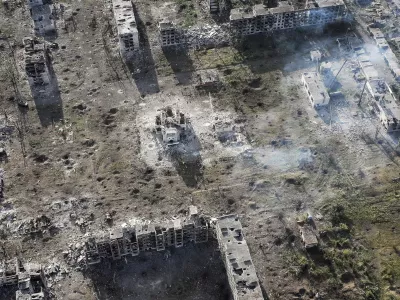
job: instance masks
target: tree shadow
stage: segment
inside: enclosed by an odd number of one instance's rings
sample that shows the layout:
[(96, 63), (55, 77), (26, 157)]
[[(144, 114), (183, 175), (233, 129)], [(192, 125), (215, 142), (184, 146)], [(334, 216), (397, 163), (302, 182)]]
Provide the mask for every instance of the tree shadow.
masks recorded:
[(49, 74), (49, 83), (42, 85), (30, 84), (31, 93), (34, 101), (40, 122), (43, 127), (46, 127), (53, 124), (64, 120), (63, 112), (63, 108), (62, 101), (57, 78), (52, 65), (50, 58), (46, 56), (48, 70)]

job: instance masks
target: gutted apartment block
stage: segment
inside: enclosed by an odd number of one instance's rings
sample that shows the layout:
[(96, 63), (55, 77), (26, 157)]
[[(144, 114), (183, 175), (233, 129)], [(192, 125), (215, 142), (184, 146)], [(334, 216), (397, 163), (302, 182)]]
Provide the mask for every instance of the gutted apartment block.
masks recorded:
[(302, 74), (302, 83), (307, 93), (310, 102), (312, 106), (316, 109), (320, 108), (329, 104), (330, 97), (322, 79), (318, 72), (307, 72)]
[(139, 50), (139, 35), (133, 7), (131, 0), (112, 0), (114, 16), (116, 21), (119, 39), (121, 56), (125, 57), (130, 56)]
[(104, 235), (105, 236), (91, 237), (86, 243), (86, 261), (88, 265), (99, 263), (105, 258), (118, 259), (126, 255), (137, 256), (140, 252), (149, 251), (162, 251), (169, 247), (182, 247), (190, 242), (201, 243), (208, 241), (209, 229), (208, 224), (204, 218), (199, 216), (196, 207), (190, 206), (188, 215), (184, 218), (176, 219), (168, 222), (157, 224), (136, 225), (132, 227), (119, 227)]
[(136, 225), (131, 227), (119, 227), (102, 236), (90, 237), (86, 243), (86, 264), (91, 265), (101, 263), (102, 259), (121, 259), (124, 255), (136, 256), (145, 251), (162, 251), (170, 247), (182, 247), (190, 243), (204, 243), (217, 238), (220, 252), (225, 265), (228, 279), (234, 300), (260, 300), (264, 299), (248, 247), (243, 235), (241, 223), (237, 215), (231, 215), (214, 218), (205, 217), (198, 214), (197, 206), (190, 206), (186, 217), (157, 224)]
[(388, 133), (398, 131), (400, 131), (400, 108), (394, 95), (388, 84), (384, 80), (376, 79), (367, 81), (367, 86), (370, 91), (374, 95), (374, 99), (371, 103), (377, 113), (382, 124)]
[(184, 43), (184, 35), (182, 30), (177, 28), (172, 22), (168, 21), (164, 21), (159, 23), (160, 38), (160, 42), (162, 47), (176, 46), (183, 45)]
[(229, 215), (218, 218), (215, 227), (216, 234), (223, 261), (225, 265), (229, 283), (234, 300), (264, 300), (260, 286), (247, 244), (244, 238), (241, 223), (237, 215)]
[(347, 11), (345, 4), (342, 0), (314, 0), (308, 2), (307, 8), (299, 10), (295, 10), (294, 6), (288, 1), (283, 1), (279, 2), (277, 7), (269, 8), (262, 4), (255, 5), (251, 11), (242, 8), (232, 9), (230, 17), (230, 23), (233, 29), (240, 35), (248, 35), (279, 30), (290, 29), (308, 26), (315, 26), (332, 23), (339, 21), (346, 17)]
[(364, 48), (358, 48), (355, 52), (359, 66), (363, 74), (366, 81), (366, 87), (372, 99), (371, 104), (379, 116), (381, 123), (388, 133), (396, 131), (400, 131), (400, 108), (394, 95), (391, 89), (385, 80), (379, 76), (367, 53)]
[(46, 291), (47, 287), (45, 274), (41, 265), (33, 263), (27, 263), (23, 264), (19, 259), (15, 258), (10, 260), (5, 260), (0, 263), (0, 288), (6, 287), (17, 288), (15, 296), (15, 300), (43, 300), (47, 299)]
[(28, 37), (23, 39), (24, 48), (25, 70), (26, 74), (28, 78), (28, 81), (31, 86), (36, 85), (41, 85), (49, 83), (49, 74), (48, 63), (47, 50), (46, 46), (44, 42), (40, 41), (36, 38), (30, 38)]
[(212, 14), (218, 13), (219, 9), (219, 0), (209, 0), (209, 6), (211, 15)]
[(368, 31), (374, 40), (383, 56), (386, 63), (395, 79), (400, 82), (400, 63), (398, 59), (390, 47), (385, 37), (385, 36), (379, 28), (368, 27)]

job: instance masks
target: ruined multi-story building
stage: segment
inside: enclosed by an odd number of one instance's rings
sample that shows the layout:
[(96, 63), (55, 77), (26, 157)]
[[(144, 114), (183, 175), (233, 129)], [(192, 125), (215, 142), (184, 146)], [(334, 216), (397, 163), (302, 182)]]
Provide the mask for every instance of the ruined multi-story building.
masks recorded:
[(377, 28), (369, 27), (368, 30), (370, 34), (374, 40), (379, 49), (379, 50), (382, 54), (384, 59), (392, 74), (397, 81), (400, 81), (400, 63), (398, 59), (390, 47), (381, 29)]
[(41, 41), (36, 38), (30, 38), (28, 37), (23, 39), (24, 48), (25, 70), (30, 85), (49, 84), (49, 76), (48, 61), (47, 48), (44, 42)]
[(115, 229), (103, 236), (91, 237), (86, 243), (86, 265), (98, 264), (104, 259), (111, 259), (115, 260), (127, 255), (136, 256), (145, 251), (162, 251), (170, 247), (180, 248), (190, 243), (203, 243), (216, 238), (221, 252), (221, 256), (225, 264), (229, 283), (231, 288), (233, 299), (238, 300), (263, 300), (263, 296), (247, 244), (244, 238), (240, 221), (237, 215), (230, 215), (212, 219), (199, 215), (196, 206), (190, 206), (186, 217), (157, 224), (136, 225), (132, 227), (120, 227)]
[(389, 132), (400, 131), (400, 107), (390, 87), (384, 79), (380, 77), (366, 52), (363, 48), (358, 48), (355, 52), (359, 66), (363, 74), (366, 81), (365, 85), (372, 98), (371, 104), (377, 113), (382, 124), (388, 133)]
[(172, 107), (168, 106), (168, 107), (161, 109), (159, 114), (156, 115), (155, 124), (155, 130), (156, 134), (160, 136), (165, 144), (169, 145), (173, 145), (178, 144), (186, 131), (189, 127), (189, 119), (185, 115), (177, 109), (173, 109)]
[(241, 223), (237, 215), (229, 215), (227, 216), (221, 217), (216, 221), (215, 230), (221, 253), (226, 269), (228, 279), (232, 294), (234, 300), (260, 300), (264, 299), (262, 293), (260, 286), (247, 244), (244, 238)]
[(166, 21), (159, 23), (160, 39), (160, 43), (162, 47), (176, 46), (183, 45), (185, 42), (183, 31), (175, 26), (172, 22)]
[(230, 23), (233, 29), (237, 34), (244, 35), (248, 35), (279, 30), (292, 29), (300, 27), (324, 25), (342, 20), (346, 16), (347, 12), (346, 6), (342, 0), (309, 0), (306, 8), (298, 10), (288, 1), (283, 1), (279, 2), (278, 6), (273, 8), (267, 8), (264, 4), (255, 5), (250, 11), (242, 8), (232, 9), (230, 17)]
[(208, 0), (209, 10), (212, 15), (218, 14), (221, 15), (227, 11), (228, 11), (229, 8), (231, 4), (230, 0)]
[(112, 0), (114, 16), (116, 21), (119, 39), (120, 49), (121, 54), (124, 58), (128, 58), (132, 55), (139, 50), (139, 35), (135, 16), (133, 6), (131, 0)]
[(177, 219), (158, 224), (136, 225), (132, 227), (119, 227), (102, 236), (92, 237), (86, 242), (86, 258), (87, 264), (95, 264), (100, 262), (102, 258), (111, 258), (115, 260), (127, 255), (136, 256), (141, 252), (148, 251), (162, 251), (169, 247), (174, 247), (179, 248), (191, 242), (198, 243), (208, 242), (209, 228), (208, 224), (204, 218), (198, 215), (196, 206), (190, 206), (188, 215), (185, 218)]
[(383, 80), (378, 79), (366, 81), (367, 86), (370, 91), (374, 96), (373, 101), (370, 102), (377, 112), (380, 120), (382, 124), (388, 133), (398, 131), (400, 131), (400, 108), (394, 95), (388, 84)]
[(16, 258), (11, 260), (6, 260), (0, 263), (0, 288), (9, 286), (10, 288), (17, 287), (16, 296), (15, 300), (44, 300), (47, 298), (45, 292), (47, 288), (46, 279), (43, 269), (40, 264), (28, 263), (23, 264), (19, 259)]
[(219, 0), (209, 0), (209, 5), (210, 13), (214, 14), (219, 12)]
[(36, 35), (44, 35), (52, 32), (56, 30), (55, 22), (54, 18), (53, 9), (51, 5), (51, 0), (27, 0), (28, 5), (30, 12), (34, 25), (34, 31)]

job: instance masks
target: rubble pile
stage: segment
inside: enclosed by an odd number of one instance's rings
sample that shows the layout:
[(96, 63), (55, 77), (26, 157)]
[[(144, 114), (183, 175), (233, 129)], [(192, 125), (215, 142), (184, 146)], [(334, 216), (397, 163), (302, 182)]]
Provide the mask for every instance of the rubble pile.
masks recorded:
[(44, 267), (44, 273), (46, 277), (47, 287), (47, 288), (51, 289), (53, 285), (65, 279), (65, 277), (69, 274), (69, 270), (65, 267), (64, 267), (57, 263), (52, 263)]
[(78, 270), (79, 270), (86, 267), (85, 245), (85, 243), (81, 242), (77, 242), (74, 244), (69, 244), (69, 249), (64, 251), (63, 252), (64, 258), (68, 265), (73, 266)]
[(45, 215), (41, 215), (33, 218), (29, 218), (19, 221), (18, 221), (14, 209), (3, 209), (0, 213), (0, 231), (14, 236), (33, 235), (39, 235), (50, 234), (50, 231), (56, 228), (49, 218)]
[(228, 25), (209, 25), (207, 24), (199, 27), (195, 26), (190, 28), (185, 32), (185, 34), (189, 47), (198, 48), (216, 47), (225, 45), (229, 44), (231, 40), (231, 36)]
[(29, 234), (35, 234), (42, 233), (47, 230), (51, 227), (51, 221), (48, 217), (44, 215), (40, 215), (40, 216), (34, 218), (30, 218), (19, 223), (18, 228), (17, 226), (18, 233), (22, 235)]

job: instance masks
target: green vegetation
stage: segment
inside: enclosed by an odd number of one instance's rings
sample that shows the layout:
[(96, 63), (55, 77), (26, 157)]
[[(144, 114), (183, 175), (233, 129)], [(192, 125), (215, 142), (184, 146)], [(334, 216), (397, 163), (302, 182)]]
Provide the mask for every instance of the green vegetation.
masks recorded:
[(176, 0), (178, 8), (178, 13), (184, 17), (183, 26), (186, 27), (192, 26), (196, 23), (197, 19), (197, 16), (196, 9), (192, 0)]
[(394, 295), (392, 290), (400, 284), (400, 238), (394, 229), (398, 228), (400, 222), (398, 217), (400, 194), (398, 184), (389, 184), (388, 178), (382, 178), (385, 184), (376, 189), (366, 188), (352, 194), (345, 194), (338, 198), (330, 201), (331, 205), (324, 207), (325, 213), (331, 216), (332, 227), (325, 229), (326, 235), (325, 239), (329, 250), (324, 251), (325, 255), (331, 260), (337, 270), (351, 270), (365, 294), (365, 299), (399, 299), (398, 295)]
[(337, 198), (326, 201), (330, 204), (321, 207), (324, 216), (329, 220), (324, 228), (319, 228), (320, 236), (320, 250), (315, 253), (309, 253), (293, 249), (289, 250), (285, 259), (292, 274), (298, 277), (307, 276), (316, 286), (320, 284), (340, 290), (346, 285), (352, 284), (354, 290), (359, 292), (363, 299), (376, 300), (400, 299), (396, 290), (400, 283), (400, 239), (396, 231), (400, 222), (398, 217), (400, 194), (398, 184), (387, 184), (378, 189), (367, 188), (350, 194), (343, 194)]

